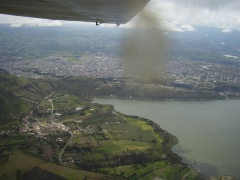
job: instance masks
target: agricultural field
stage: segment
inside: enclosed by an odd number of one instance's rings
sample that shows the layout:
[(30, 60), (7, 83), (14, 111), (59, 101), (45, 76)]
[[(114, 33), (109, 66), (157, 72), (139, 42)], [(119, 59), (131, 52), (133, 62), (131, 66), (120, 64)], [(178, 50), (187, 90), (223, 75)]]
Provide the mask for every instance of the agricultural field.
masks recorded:
[(115, 111), (113, 105), (105, 105), (90, 103), (89, 99), (70, 95), (60, 95), (56, 96), (53, 91), (39, 103), (38, 108), (33, 111), (22, 120), (18, 120), (7, 122), (0, 126), (1, 133), (0, 142), (1, 149), (0, 160), (0, 177), (7, 179), (19, 179), (27, 172), (34, 174), (36, 172), (50, 172), (67, 179), (110, 179), (114, 178), (119, 179), (125, 178), (130, 179), (152, 179), (156, 178), (167, 179), (179, 179), (184, 178), (192, 179), (201, 178), (199, 174), (189, 168), (186, 164), (182, 163), (180, 158), (171, 151), (171, 147), (177, 142), (177, 138), (168, 133), (153, 122), (149, 120), (134, 116), (128, 116)]
[[(23, 175), (23, 174), (37, 166), (38, 167), (45, 170), (66, 178), (67, 179), (73, 179), (80, 180), (85, 178), (94, 179), (111, 179), (110, 176), (107, 176), (103, 174), (98, 173), (94, 173), (77, 169), (73, 169), (71, 168), (65, 167), (37, 158), (27, 155), (20, 151), (13, 151), (12, 153), (8, 155), (8, 160), (4, 164), (0, 164), (0, 179), (17, 179)], [(2, 162), (1, 159), (0, 162)]]

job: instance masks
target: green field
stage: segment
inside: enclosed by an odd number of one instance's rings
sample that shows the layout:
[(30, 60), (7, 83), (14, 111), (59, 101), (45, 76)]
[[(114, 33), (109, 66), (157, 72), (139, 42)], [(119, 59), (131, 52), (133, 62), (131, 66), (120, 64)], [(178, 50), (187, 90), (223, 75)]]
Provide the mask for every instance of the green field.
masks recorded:
[[(68, 179), (105, 179), (120, 178), (137, 179), (153, 179), (157, 178), (166, 179), (195, 179), (199, 177), (197, 173), (181, 162), (178, 157), (171, 152), (172, 145), (178, 140), (166, 132), (153, 122), (139, 117), (124, 115), (115, 111), (112, 105), (104, 105), (89, 103), (89, 99), (84, 98), (71, 95), (63, 95), (56, 97), (53, 93), (49, 98), (44, 98), (40, 104), (36, 117), (29, 115), (27, 124), (23, 125), (31, 129), (30, 133), (27, 134), (19, 133), (18, 129), (22, 126), (22, 122), (18, 120), (7, 122), (0, 126), (0, 129), (6, 131), (14, 129), (11, 133), (0, 137), (0, 145), (4, 147), (6, 152), (7, 148), (9, 154), (0, 156), (0, 177), (7, 179), (16, 179), (36, 166)], [(73, 132), (73, 137), (62, 155), (62, 160), (67, 167), (59, 165), (58, 156), (64, 146), (70, 137), (70, 133), (65, 130), (61, 129), (62, 125), (69, 128), (69, 131)], [(54, 115), (53, 122), (49, 121), (52, 107), (49, 99), (53, 99), (54, 113), (60, 113), (60, 116)], [(35, 133), (39, 133), (40, 137), (34, 137)], [(45, 134), (44, 140), (40, 138)], [(82, 108), (77, 110), (75, 108)]]
[(13, 180), (17, 178), (16, 177), (17, 171), (20, 171), (22, 176), (25, 172), (26, 172), (37, 166), (48, 171), (71, 180), (81, 180), (87, 177), (87, 178), (92, 179), (103, 179), (106, 175), (94, 173), (76, 169), (73, 169), (57, 165), (56, 164), (47, 162), (40, 159), (29, 156), (19, 151), (13, 151), (13, 152), (9, 157), (8, 162), (0, 166), (0, 175), (1, 179), (9, 179)]

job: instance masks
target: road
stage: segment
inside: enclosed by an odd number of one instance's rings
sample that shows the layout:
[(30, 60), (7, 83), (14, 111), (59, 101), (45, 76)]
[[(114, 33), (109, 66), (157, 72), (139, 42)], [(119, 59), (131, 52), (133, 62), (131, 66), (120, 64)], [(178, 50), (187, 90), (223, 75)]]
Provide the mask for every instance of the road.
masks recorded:
[(51, 123), (54, 117), (53, 113), (54, 109), (54, 106), (52, 101), (54, 100), (52, 99), (48, 100), (50, 101), (52, 109), (51, 110), (51, 114), (50, 119)]
[(70, 134), (71, 135), (67, 142), (59, 154), (58, 157), (59, 162), (64, 166), (67, 166), (63, 163), (62, 158), (62, 154), (64, 153), (65, 149), (71, 141), (74, 135), (73, 132), (69, 131), (68, 131)]
[[(70, 133), (70, 137), (65, 145), (61, 151), (58, 156), (58, 160), (63, 166), (67, 166), (63, 163), (62, 159), (62, 156), (65, 150), (65, 149), (71, 141), (72, 140), (74, 135), (73, 132), (69, 131), (68, 132)], [(50, 122), (52, 122), (54, 117), (53, 111), (54, 111), (53, 99), (51, 99), (47, 100), (51, 103), (52, 108), (51, 113)]]

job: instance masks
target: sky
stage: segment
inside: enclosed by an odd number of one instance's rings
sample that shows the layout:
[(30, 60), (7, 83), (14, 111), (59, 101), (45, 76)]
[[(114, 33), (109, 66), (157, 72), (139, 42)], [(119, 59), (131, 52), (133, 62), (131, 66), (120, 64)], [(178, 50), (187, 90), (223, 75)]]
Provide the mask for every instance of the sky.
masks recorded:
[(215, 27), (222, 28), (224, 32), (229, 32), (233, 29), (240, 30), (240, 13), (239, 9), (240, 5), (240, 0), (157, 0), (153, 0), (150, 4), (153, 10), (160, 14), (160, 17), (164, 20), (162, 21), (167, 21), (171, 25), (172, 23), (172, 28), (184, 25), (189, 28), (192, 27), (200, 26)]
[[(163, 29), (173, 31), (195, 31), (198, 26), (214, 27), (221, 28), (223, 32), (228, 33), (234, 30), (240, 30), (240, 13), (239, 9), (240, 5), (240, 0), (151, 0), (148, 4), (146, 8), (150, 12), (158, 19), (159, 23)], [(13, 16), (5, 15), (0, 15), (0, 24), (8, 24), (12, 27), (19, 27), (24, 25), (35, 26), (61, 26), (67, 24), (83, 24), (85, 23), (77, 22), (55, 21), (43, 19), (30, 18)], [(122, 27), (131, 27), (131, 22), (126, 25), (122, 25)]]

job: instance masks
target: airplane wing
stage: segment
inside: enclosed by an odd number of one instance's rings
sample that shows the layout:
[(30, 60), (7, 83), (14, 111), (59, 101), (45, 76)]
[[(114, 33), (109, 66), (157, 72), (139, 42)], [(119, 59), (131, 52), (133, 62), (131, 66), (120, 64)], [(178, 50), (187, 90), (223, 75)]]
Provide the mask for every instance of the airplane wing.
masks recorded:
[(133, 18), (150, 0), (0, 0), (0, 13), (4, 14), (22, 16), (41, 18), (48, 19), (56, 20), (79, 21), (91, 22), (102, 23), (110, 23), (123, 24), (127, 22)]

